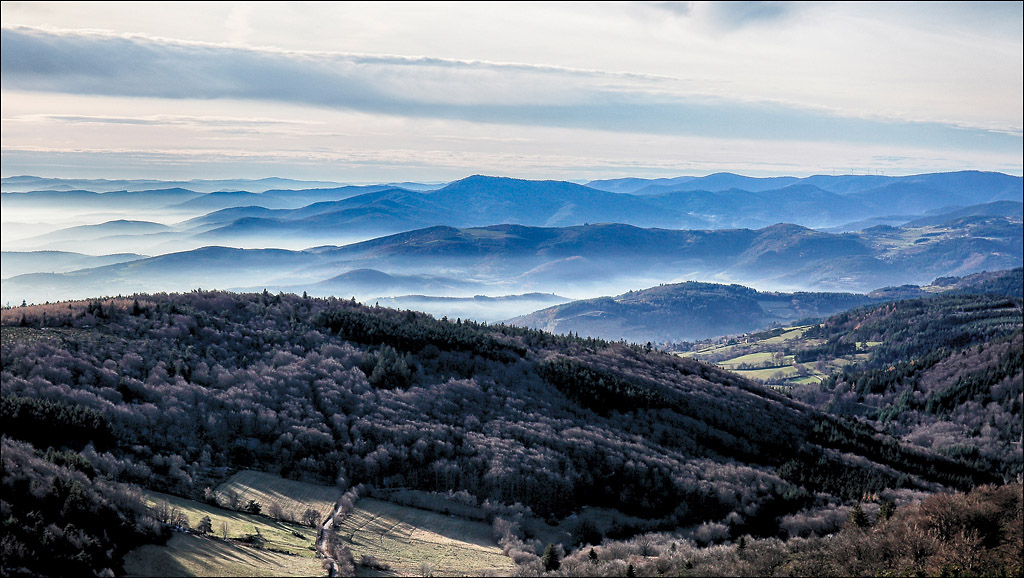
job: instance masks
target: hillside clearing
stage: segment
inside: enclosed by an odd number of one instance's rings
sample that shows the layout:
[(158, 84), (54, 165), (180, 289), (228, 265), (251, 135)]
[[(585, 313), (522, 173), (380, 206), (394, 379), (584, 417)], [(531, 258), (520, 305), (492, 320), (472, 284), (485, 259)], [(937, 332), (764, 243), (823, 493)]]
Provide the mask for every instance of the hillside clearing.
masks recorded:
[(514, 568), (514, 564), (494, 542), (490, 525), (372, 499), (362, 499), (357, 503), (355, 511), (347, 517), (337, 530), (358, 562), (363, 555), (368, 555), (389, 566), (393, 575), (419, 575), (425, 563), (431, 566), (435, 574), (456, 576), (477, 575), (487, 571), (508, 575)]
[(302, 513), (308, 508), (316, 510), (322, 520), (329, 515), (342, 493), (338, 488), (286, 479), (279, 476), (252, 470), (244, 470), (238, 472), (216, 488), (215, 495), (220, 503), (231, 503), (231, 496), (243, 507), (252, 499), (262, 506), (262, 513), (289, 520), (301, 520)]
[(187, 516), (190, 526), (196, 528), (203, 516), (210, 516), (212, 524), (213, 533), (223, 538), (225, 529), (227, 538), (238, 539), (257, 533), (263, 537), (266, 549), (309, 558), (314, 557), (315, 553), (313, 549), (318, 529), (275, 520), (267, 517), (229, 510), (191, 500), (157, 492), (143, 490), (143, 496), (151, 509), (162, 503), (171, 508), (176, 508)]
[(808, 338), (804, 336), (814, 325), (801, 325), (748, 334), (700, 347), (692, 351), (677, 352), (676, 355), (700, 360), (733, 372), (746, 378), (776, 385), (788, 386), (820, 383), (825, 377), (846, 366), (867, 359), (870, 351), (882, 343), (875, 341), (855, 342), (858, 352), (821, 361), (797, 362), (793, 351), (820, 346), (826, 341), (819, 338)]
[(124, 565), (127, 576), (319, 576), (325, 574), (318, 559), (295, 556), (249, 547), (218, 538), (204, 537), (182, 533), (175, 533), (165, 546), (146, 545), (131, 552), (125, 558)]

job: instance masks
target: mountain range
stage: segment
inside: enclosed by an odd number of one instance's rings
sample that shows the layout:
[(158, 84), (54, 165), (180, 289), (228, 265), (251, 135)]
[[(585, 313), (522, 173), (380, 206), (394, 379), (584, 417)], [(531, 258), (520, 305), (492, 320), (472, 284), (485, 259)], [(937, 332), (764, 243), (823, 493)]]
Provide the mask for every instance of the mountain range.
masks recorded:
[(5, 301), (66, 299), (92, 294), (129, 294), (136, 291), (187, 290), (197, 287), (306, 287), (326, 281), (337, 294), (367, 298), (388, 296), (357, 277), (367, 278), (366, 272), (346, 278), (351, 271), (374, 270), (390, 276), (415, 275), (444, 279), (447, 296), (498, 295), (536, 291), (557, 293), (571, 297), (616, 294), (629, 289), (690, 279), (702, 279), (792, 290), (865, 291), (888, 285), (923, 284), (937, 277), (1011, 268), (1023, 261), (1021, 220), (1013, 217), (963, 217), (940, 227), (902, 228), (880, 226), (856, 233), (832, 234), (784, 223), (761, 229), (701, 230), (646, 229), (622, 224), (599, 224), (570, 227), (531, 227), (504, 224), (477, 228), (429, 227), (344, 246), (323, 246), (300, 251), (209, 247), (77, 271), (16, 276), (2, 281)]
[[(287, 246), (294, 248), (343, 243), (432, 226), (475, 227), (502, 224), (550, 227), (603, 223), (623, 223), (645, 228), (700, 229), (760, 228), (782, 222), (817, 228), (841, 227), (848, 231), (851, 223), (900, 224), (928, 214), (937, 218), (960, 211), (988, 216), (1003, 215), (1015, 207), (1000, 202), (1020, 203), (1021, 177), (971, 171), (900, 177), (858, 176), (761, 179), (728, 174), (647, 182), (641, 179), (590, 182), (588, 186), (562, 181), (535, 181), (474, 175), (429, 191), (414, 183), (407, 188), (387, 185), (347, 186), (309, 189), (199, 192), (178, 187), (98, 193), (85, 190), (47, 190), (2, 193), (5, 219), (16, 226), (18, 211), (94, 211), (98, 214), (134, 210), (173, 226), (176, 236), (145, 245), (164, 248), (160, 253), (217, 244), (245, 247)], [(45, 238), (18, 239), (17, 249), (74, 250)]]
[(1009, 295), (1021, 298), (1022, 268), (985, 272), (961, 277), (941, 277), (924, 286), (912, 285), (880, 288), (866, 294), (823, 292), (764, 292), (743, 286), (693, 282), (667, 284), (614, 296), (593, 298), (563, 303), (509, 319), (510, 323), (560, 334), (569, 333), (582, 336), (642, 343), (647, 341), (675, 343), (750, 332), (827, 316), (861, 306), (903, 299), (929, 297), (942, 293)]
[[(190, 190), (187, 183), (144, 181), (66, 181), (20, 177), (3, 180), (4, 258), (3, 302), (43, 301), (142, 291), (188, 290), (199, 287), (281, 291), (377, 300), (412, 295), (460, 299), (541, 293), (581, 299), (685, 281), (744, 284), (765, 291), (867, 292), (880, 287), (927, 283), (932, 278), (1016, 267), (1022, 263), (1020, 176), (967, 171), (900, 177), (870, 175), (758, 178), (722, 173), (700, 177), (595, 181), (584, 185), (563, 181), (536, 181), (476, 175), (438, 186), (413, 183), (356, 186), (276, 180), (204, 182)], [(466, 302), (415, 300), (436, 314), (463, 312)], [(530, 313), (521, 299), (481, 317), (493, 320)], [(50, 190), (8, 192), (45, 184)], [(85, 185), (114, 192), (96, 192), (73, 188)], [(555, 317), (536, 326), (558, 327)], [(496, 302), (481, 301), (475, 305), (498, 307)], [(557, 304), (537, 301), (538, 308)]]

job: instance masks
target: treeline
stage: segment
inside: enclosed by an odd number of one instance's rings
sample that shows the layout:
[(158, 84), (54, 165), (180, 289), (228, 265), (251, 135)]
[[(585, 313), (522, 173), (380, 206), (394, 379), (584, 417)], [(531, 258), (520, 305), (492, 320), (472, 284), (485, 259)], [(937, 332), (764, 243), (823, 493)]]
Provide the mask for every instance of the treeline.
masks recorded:
[[(498, 362), (510, 362), (526, 354), (526, 347), (510, 339), (498, 340), (495, 333), (482, 331), (482, 325), (469, 321), (452, 323), (440, 322), (428, 316), (410, 311), (401, 316), (385, 313), (346, 308), (333, 308), (318, 313), (314, 320), (314, 325), (325, 328), (349, 341), (369, 345), (389, 345), (405, 351), (417, 351), (426, 346), (432, 345), (443, 351), (466, 351)], [(508, 332), (522, 335), (527, 333), (509, 328)]]

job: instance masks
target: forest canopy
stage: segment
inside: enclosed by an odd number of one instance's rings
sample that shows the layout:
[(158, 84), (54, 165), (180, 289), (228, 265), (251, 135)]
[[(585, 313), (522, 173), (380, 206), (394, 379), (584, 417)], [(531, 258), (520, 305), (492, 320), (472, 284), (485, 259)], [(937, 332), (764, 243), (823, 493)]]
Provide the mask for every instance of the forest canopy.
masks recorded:
[[(89, 478), (96, 489), (130, 496), (134, 486), (200, 499), (228, 472), (248, 468), (319, 483), (467, 493), (480, 503), (511, 505), (556, 522), (594, 506), (616, 512), (621, 522), (597, 529), (596, 535), (627, 537), (638, 532), (712, 523), (722, 525), (726, 537), (783, 535), (782, 520), (871, 495), (899, 496), (1000, 481), (998, 474), (974, 462), (900, 443), (866, 425), (836, 418), (715, 367), (643, 347), (513, 327), (434, 318), (421, 313), (364, 306), (351, 301), (284, 295), (198, 291), (12, 308), (3, 310), (2, 404), (5, 451), (27, 463), (49, 463), (16, 476), (5, 466), (3, 516), (29, 533), (45, 532), (50, 518), (31, 524), (20, 499), (46, 484), (62, 495), (78, 487), (53, 480)], [(148, 541), (159, 533), (134, 500), (113, 500), (122, 526)], [(12, 532), (3, 544), (6, 567), (32, 566), (30, 534)], [(96, 494), (89, 503), (111, 503), (111, 499)]]

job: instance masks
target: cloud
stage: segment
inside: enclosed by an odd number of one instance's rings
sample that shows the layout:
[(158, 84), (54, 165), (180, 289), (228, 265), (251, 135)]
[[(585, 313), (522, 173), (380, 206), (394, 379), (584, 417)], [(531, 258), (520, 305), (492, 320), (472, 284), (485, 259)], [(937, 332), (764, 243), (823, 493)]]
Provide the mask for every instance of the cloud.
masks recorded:
[[(1021, 147), (1019, 135), (955, 127), (941, 124), (887, 121), (839, 116), (826, 110), (801, 108), (782, 103), (734, 100), (702, 94), (684, 79), (545, 66), (461, 60), (243, 48), (205, 43), (171, 41), (138, 35), (48, 31), (25, 27), (9, 27), (2, 30), (2, 79), (5, 92), (13, 90), (121, 97), (206, 100), (227, 99), (276, 102), (408, 117), (639, 133), (775, 140), (882, 142), (1003, 150)], [(773, 8), (747, 6), (732, 16), (733, 20), (774, 17)]]
[(654, 7), (668, 12), (674, 16), (689, 19), (694, 19), (720, 30), (732, 30), (754, 25), (775, 23), (791, 15), (804, 7), (801, 2), (761, 1), (737, 1), (691, 2), (650, 2)]
[(133, 116), (85, 115), (60, 114), (44, 114), (5, 118), (9, 121), (52, 121), (75, 124), (104, 124), (154, 126), (183, 126), (195, 128), (232, 128), (308, 126), (319, 124), (313, 121), (308, 121), (262, 118), (249, 118), (206, 116), (163, 115)]

